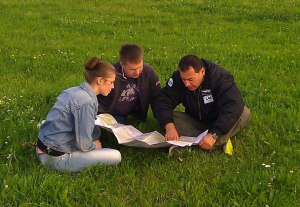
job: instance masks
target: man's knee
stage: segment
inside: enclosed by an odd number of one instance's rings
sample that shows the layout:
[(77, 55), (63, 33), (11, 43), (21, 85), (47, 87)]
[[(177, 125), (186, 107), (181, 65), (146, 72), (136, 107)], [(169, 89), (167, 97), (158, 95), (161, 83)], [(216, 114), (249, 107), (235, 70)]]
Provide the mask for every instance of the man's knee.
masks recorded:
[(251, 113), (249, 109), (249, 107), (248, 109), (245, 105), (244, 108), (244, 109), (240, 119), (242, 120), (242, 124), (241, 122), (242, 128), (244, 128), (249, 124), (251, 117)]

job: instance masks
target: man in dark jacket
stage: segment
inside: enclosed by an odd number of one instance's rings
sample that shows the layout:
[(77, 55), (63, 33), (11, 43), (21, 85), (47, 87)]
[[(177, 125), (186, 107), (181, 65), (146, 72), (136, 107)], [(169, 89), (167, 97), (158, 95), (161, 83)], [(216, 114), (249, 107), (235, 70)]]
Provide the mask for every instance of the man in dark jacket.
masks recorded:
[(98, 113), (109, 113), (113, 115), (119, 123), (126, 124), (128, 116), (132, 115), (142, 121), (146, 120), (149, 104), (153, 110), (155, 100), (161, 88), (159, 79), (153, 68), (149, 65), (143, 62), (143, 56), (142, 49), (137, 45), (126, 44), (121, 47), (119, 57), (120, 55), (120, 62), (113, 64), (117, 71), (117, 76), (114, 84), (114, 88), (109, 95), (105, 97), (101, 95), (98, 95), (99, 108)]
[[(222, 145), (226, 143), (230, 137), (234, 136), (246, 126), (250, 119), (250, 113), (249, 108), (245, 107), (239, 90), (235, 84), (233, 76), (222, 68), (215, 64), (193, 55), (187, 55), (180, 60), (179, 66), (179, 70), (173, 73), (172, 77), (168, 81), (166, 87), (163, 88), (156, 101), (155, 107), (156, 117), (160, 125), (166, 129), (165, 140), (177, 140), (179, 136), (197, 136), (208, 128), (208, 134), (197, 144), (202, 148), (207, 150), (211, 149), (214, 145)], [(181, 103), (185, 108), (185, 112), (173, 111)]]

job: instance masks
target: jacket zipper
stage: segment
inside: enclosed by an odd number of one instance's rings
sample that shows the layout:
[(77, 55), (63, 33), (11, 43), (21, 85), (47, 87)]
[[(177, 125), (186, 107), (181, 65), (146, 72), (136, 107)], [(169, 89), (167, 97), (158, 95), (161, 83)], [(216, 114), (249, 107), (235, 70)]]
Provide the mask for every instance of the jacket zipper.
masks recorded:
[(199, 98), (200, 94), (200, 89), (199, 87), (198, 96), (198, 104), (199, 116), (199, 120), (202, 120), (202, 118), (200, 106), (200, 102)]
[(202, 119), (200, 107), (200, 103), (199, 99), (200, 93), (200, 88), (198, 88), (198, 95), (196, 95), (196, 91), (194, 93), (195, 97), (196, 96), (197, 100), (197, 104), (198, 110), (199, 120), (201, 120)]

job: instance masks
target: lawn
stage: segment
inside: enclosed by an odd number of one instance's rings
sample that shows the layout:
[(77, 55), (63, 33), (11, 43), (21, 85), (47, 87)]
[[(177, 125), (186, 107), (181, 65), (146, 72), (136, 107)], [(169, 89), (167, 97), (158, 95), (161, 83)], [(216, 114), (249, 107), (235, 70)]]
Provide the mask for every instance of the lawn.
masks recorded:
[[(187, 1), (177, 0), (162, 1), (114, 0), (110, 1), (98, 0), (65, 0), (61, 1), (49, 0), (0, 0), (0, 92), (0, 118), (1, 122), (0, 139), (0, 206), (182, 206), (300, 206), (300, 86), (300, 59), (300, 2), (295, 0), (273, 0), (261, 1), (255, 0), (235, 1), (191, 0)], [(152, 65), (159, 75), (162, 85), (177, 67), (180, 58), (190, 53), (212, 61), (225, 68), (233, 74), (246, 104), (252, 112), (252, 118), (249, 127), (232, 139), (234, 147), (234, 156), (225, 155), (220, 149), (205, 151), (195, 148), (176, 156), (168, 156), (165, 149), (140, 149), (114, 145), (122, 153), (122, 163), (117, 166), (97, 166), (75, 174), (63, 173), (46, 169), (39, 164), (31, 146), (36, 140), (38, 131), (36, 124), (45, 118), (60, 92), (66, 88), (80, 84), (83, 80), (83, 64), (91, 57), (96, 55), (107, 61), (114, 62), (118, 61), (118, 50), (123, 43), (137, 43), (144, 49), (144, 60)], [(159, 128), (150, 111), (148, 120), (140, 126), (145, 133)]]

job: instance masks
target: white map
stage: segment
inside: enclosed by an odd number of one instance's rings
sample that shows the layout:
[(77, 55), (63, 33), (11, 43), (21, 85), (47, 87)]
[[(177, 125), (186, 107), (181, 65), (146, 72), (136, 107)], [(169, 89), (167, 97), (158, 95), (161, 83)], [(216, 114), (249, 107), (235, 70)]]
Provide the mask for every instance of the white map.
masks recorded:
[(147, 133), (143, 133), (134, 127), (130, 125), (125, 125), (118, 123), (112, 115), (108, 114), (102, 114), (98, 115), (96, 121), (95, 119), (95, 124), (105, 129), (110, 131), (114, 134), (117, 139), (119, 144), (135, 147), (146, 148), (153, 148), (168, 147), (174, 145), (183, 147), (185, 146), (189, 146), (198, 144), (205, 135), (207, 134), (208, 130), (204, 132), (197, 137), (193, 137), (183, 136), (179, 137), (179, 140), (170, 141), (166, 141), (163, 135), (156, 131), (151, 132)]

